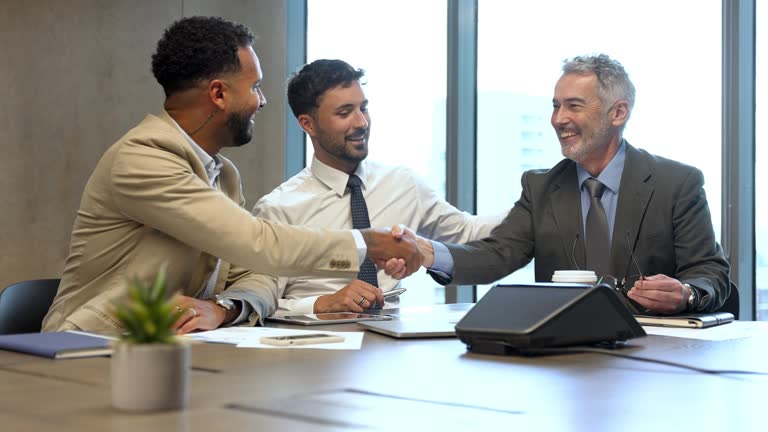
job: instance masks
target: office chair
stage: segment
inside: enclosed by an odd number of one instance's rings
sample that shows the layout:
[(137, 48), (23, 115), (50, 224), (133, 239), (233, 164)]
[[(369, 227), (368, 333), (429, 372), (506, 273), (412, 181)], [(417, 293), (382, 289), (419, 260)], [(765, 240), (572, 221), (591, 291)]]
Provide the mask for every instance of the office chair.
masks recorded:
[(740, 304), (739, 299), (739, 293), (736, 284), (732, 281), (730, 281), (730, 294), (722, 306), (714, 312), (728, 312), (734, 315), (735, 319), (739, 320), (739, 308)]
[(43, 319), (52, 303), (57, 291), (60, 279), (42, 279), (19, 282), (11, 285), (0, 292), (0, 334), (29, 333), (40, 332)]

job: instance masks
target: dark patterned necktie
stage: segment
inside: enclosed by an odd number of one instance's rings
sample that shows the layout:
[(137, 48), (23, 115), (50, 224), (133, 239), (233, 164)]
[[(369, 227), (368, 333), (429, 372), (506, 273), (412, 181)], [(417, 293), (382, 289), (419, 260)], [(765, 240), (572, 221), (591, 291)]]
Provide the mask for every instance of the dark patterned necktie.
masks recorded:
[(590, 207), (587, 214), (586, 225), (586, 266), (588, 270), (594, 270), (598, 277), (610, 274), (610, 244), (607, 218), (601, 199), (605, 186), (599, 181), (593, 178), (586, 179), (584, 184), (590, 194)]
[[(361, 229), (370, 228), (370, 221), (367, 206), (361, 190), (362, 181), (355, 175), (350, 175), (347, 185), (350, 191), (351, 215), (354, 229)], [(372, 285), (378, 288), (377, 273), (376, 267), (370, 259), (366, 257), (360, 268), (358, 275), (359, 279)]]

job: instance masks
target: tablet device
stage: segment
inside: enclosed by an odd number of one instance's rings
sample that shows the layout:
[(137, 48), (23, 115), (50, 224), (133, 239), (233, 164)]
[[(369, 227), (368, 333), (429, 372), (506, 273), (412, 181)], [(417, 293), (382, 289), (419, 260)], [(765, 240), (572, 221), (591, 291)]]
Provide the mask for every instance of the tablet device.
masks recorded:
[(392, 316), (349, 312), (340, 312), (336, 313), (302, 314), (296, 314), (280, 316), (271, 316), (266, 320), (284, 323), (303, 325), (322, 325), (359, 322), (364, 321), (384, 321), (391, 320)]
[(670, 316), (656, 316), (636, 315), (635, 317), (640, 325), (686, 328), (706, 328), (728, 323), (732, 322), (734, 318), (733, 314), (724, 312), (719, 313), (697, 314), (693, 314)]

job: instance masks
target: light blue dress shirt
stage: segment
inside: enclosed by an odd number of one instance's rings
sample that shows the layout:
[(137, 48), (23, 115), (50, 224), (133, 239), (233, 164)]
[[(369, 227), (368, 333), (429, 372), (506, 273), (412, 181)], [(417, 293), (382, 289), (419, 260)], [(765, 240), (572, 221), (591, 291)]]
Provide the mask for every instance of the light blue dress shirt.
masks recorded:
[[(623, 140), (615, 156), (603, 170), (596, 179), (605, 185), (601, 201), (605, 211), (609, 230), (609, 241), (613, 242), (612, 239), (620, 184), (626, 157), (626, 146)], [(590, 202), (591, 198), (588, 190), (584, 185), (585, 180), (593, 177), (581, 165), (577, 164), (577, 175), (581, 196), (582, 219), (583, 225), (583, 232), (586, 233), (586, 219), (590, 206)]]

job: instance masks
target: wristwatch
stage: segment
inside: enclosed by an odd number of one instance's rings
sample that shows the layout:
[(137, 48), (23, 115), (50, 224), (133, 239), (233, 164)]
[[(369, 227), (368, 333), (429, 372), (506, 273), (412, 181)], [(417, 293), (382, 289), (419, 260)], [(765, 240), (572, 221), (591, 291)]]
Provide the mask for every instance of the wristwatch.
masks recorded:
[(684, 282), (683, 287), (688, 289), (690, 293), (690, 294), (687, 300), (687, 309), (691, 311), (695, 310), (696, 307), (698, 302), (697, 301), (698, 296), (697, 293), (696, 289), (694, 288), (690, 285)]
[(221, 296), (217, 294), (214, 297), (215, 301), (216, 302), (214, 303), (223, 308), (227, 311), (229, 312), (230, 311), (235, 307), (235, 303), (230, 299)]
[(229, 324), (237, 318), (236, 314), (237, 310), (236, 305), (234, 301), (228, 298), (223, 297), (218, 294), (214, 296), (214, 300), (215, 304), (221, 307), (226, 311), (224, 320), (222, 324)]

